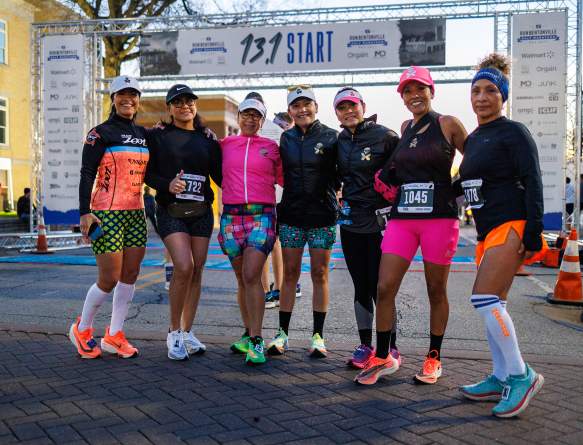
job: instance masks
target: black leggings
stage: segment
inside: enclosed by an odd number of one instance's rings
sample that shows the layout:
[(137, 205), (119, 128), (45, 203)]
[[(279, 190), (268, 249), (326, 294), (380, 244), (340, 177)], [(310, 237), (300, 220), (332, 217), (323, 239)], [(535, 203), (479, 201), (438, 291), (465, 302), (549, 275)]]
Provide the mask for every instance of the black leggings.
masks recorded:
[(376, 303), (379, 266), (381, 258), (381, 244), (383, 236), (381, 232), (369, 233), (359, 233), (351, 232), (341, 228), (340, 232), (341, 236), (341, 243), (346, 263), (354, 285), (355, 293), (354, 301), (356, 320), (359, 331), (366, 330), (372, 330), (374, 318), (374, 307)]

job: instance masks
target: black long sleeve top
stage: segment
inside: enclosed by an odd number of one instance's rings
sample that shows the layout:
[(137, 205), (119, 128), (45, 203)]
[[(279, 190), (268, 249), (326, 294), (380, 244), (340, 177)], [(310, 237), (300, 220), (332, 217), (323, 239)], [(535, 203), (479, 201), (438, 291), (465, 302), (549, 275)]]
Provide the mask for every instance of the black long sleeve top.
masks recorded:
[(504, 223), (514, 220), (526, 220), (526, 224), (523, 242), (527, 250), (536, 251), (542, 248), (541, 234), (543, 229), (543, 189), (536, 144), (527, 128), (521, 123), (502, 117), (478, 127), (468, 136), (464, 145), (464, 156), (460, 169), (461, 181), (474, 180), (482, 181), (480, 189), (481, 198), (480, 207), (472, 209), (478, 234), (478, 240), (483, 240), (492, 229)]
[(146, 173), (145, 183), (157, 191), (156, 200), (158, 204), (165, 206), (170, 203), (183, 201), (169, 191), (169, 184), (182, 169), (186, 175), (199, 175), (206, 178), (203, 185), (203, 192), (204, 200), (210, 203), (215, 199), (210, 184), (209, 176), (219, 187), (222, 182), (222, 173), (221, 166), (222, 158), (219, 143), (199, 129), (191, 130), (184, 130), (170, 124), (161, 129), (157, 127), (146, 131), (147, 138), (150, 151), (150, 159)]

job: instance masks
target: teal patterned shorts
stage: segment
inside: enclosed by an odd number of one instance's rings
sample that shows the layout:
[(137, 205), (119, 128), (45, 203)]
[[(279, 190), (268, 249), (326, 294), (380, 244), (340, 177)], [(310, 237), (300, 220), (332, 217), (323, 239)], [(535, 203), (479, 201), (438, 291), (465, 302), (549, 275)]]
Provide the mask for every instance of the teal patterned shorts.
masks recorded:
[(279, 224), (279, 237), (282, 248), (304, 248), (305, 244), (307, 243), (310, 249), (323, 249), (330, 250), (335, 242), (336, 240), (336, 225), (316, 228), (302, 228), (285, 224)]

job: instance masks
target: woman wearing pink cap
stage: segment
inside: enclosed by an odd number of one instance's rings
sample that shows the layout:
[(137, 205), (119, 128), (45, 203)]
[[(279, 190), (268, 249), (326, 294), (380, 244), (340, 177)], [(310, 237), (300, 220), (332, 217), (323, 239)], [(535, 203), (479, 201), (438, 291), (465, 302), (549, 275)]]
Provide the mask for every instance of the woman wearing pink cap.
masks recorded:
[(403, 278), (418, 248), (422, 250), (430, 307), (430, 346), (421, 371), (414, 377), (419, 383), (434, 384), (441, 375), (440, 349), (447, 323), (449, 311), (446, 288), (451, 261), (456, 250), (459, 231), (456, 198), (450, 172), (456, 148), (461, 152), (467, 134), (462, 124), (455, 117), (440, 115), (432, 110), (431, 103), (434, 93), (434, 83), (428, 69), (421, 67), (410, 67), (401, 74), (398, 90), (405, 105), (412, 114), (412, 119), (403, 122), (401, 129), (402, 137), (390, 161), (382, 170), (376, 181), (399, 187), (391, 212), (391, 217), (381, 245), (382, 253), (379, 276), (376, 324), (377, 328), (377, 355), (355, 379), (357, 383), (369, 385), (376, 383), (380, 376), (392, 374), (398, 370), (400, 363), (389, 353), (389, 341), (395, 310), (395, 298)]

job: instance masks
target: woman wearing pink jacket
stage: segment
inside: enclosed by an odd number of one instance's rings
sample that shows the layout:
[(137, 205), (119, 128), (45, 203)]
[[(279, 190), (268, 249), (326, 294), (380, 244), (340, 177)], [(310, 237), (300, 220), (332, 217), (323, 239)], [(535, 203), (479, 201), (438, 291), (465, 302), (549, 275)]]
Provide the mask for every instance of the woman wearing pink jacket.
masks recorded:
[(246, 354), (246, 363), (252, 365), (265, 363), (264, 342), (262, 335), (262, 325), (265, 306), (261, 275), (266, 260), (273, 247), (276, 237), (275, 184), (283, 185), (283, 178), (279, 147), (273, 140), (257, 135), (265, 119), (266, 111), (265, 105), (257, 99), (245, 99), (239, 106), (238, 123), (241, 130), (239, 135), (227, 137), (221, 141), (223, 182), (222, 189), (223, 211), (220, 222), (219, 242), (224, 253), (228, 256), (237, 278), (238, 284), (237, 296), (245, 331), (241, 338), (230, 346), (233, 352)]

